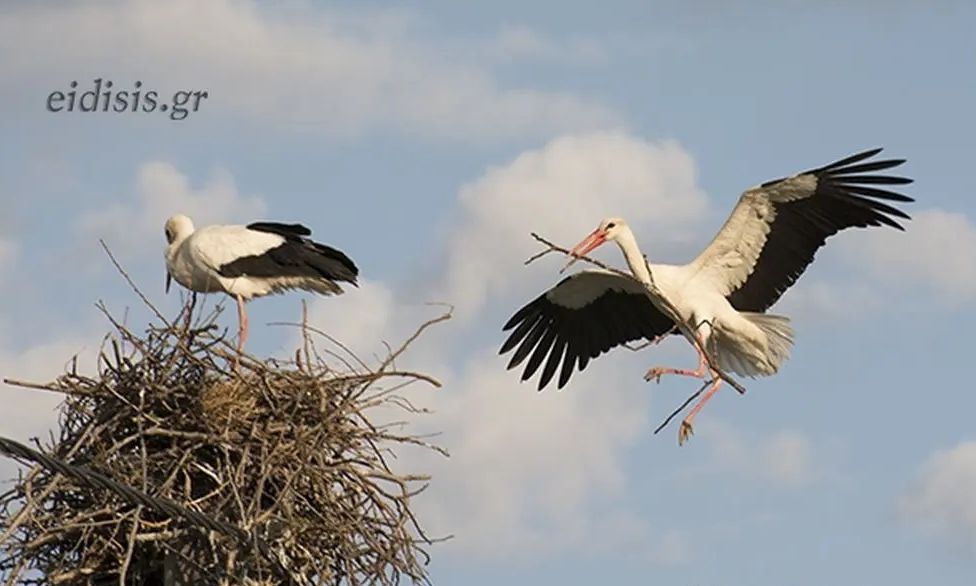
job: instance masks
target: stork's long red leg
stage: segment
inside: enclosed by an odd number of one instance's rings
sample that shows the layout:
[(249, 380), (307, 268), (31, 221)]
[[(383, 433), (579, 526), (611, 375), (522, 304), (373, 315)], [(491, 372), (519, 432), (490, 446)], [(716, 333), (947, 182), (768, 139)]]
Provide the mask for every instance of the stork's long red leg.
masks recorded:
[(706, 370), (707, 360), (703, 350), (705, 344), (700, 335), (696, 331), (695, 335), (698, 340), (696, 347), (699, 359), (698, 367), (694, 370), (658, 366), (650, 369), (644, 376), (645, 381), (649, 381), (654, 380), (659, 383), (662, 375), (669, 374), (699, 378), (703, 378)]
[(658, 366), (650, 369), (644, 376), (645, 381), (649, 381), (654, 380), (659, 383), (661, 376), (668, 374), (698, 378), (704, 377), (707, 362), (704, 354), (698, 349), (699, 358), (699, 362), (698, 366), (695, 370), (676, 368)]
[[(696, 370), (661, 367), (651, 368), (645, 376), (645, 380), (649, 381), (655, 378), (659, 383), (661, 375), (668, 374), (673, 374), (698, 378), (703, 378), (707, 368), (708, 360), (704, 352), (705, 342), (699, 333), (694, 332), (698, 343), (696, 347), (699, 357), (699, 363)], [(708, 401), (718, 390), (721, 385), (722, 380), (714, 370), (709, 370), (712, 378), (712, 382), (708, 389), (689, 414), (683, 421), (679, 429), (678, 437), (679, 445), (683, 444), (693, 433), (692, 421)]]
[[(693, 434), (693, 428), (692, 423), (696, 415), (701, 411), (704, 406), (720, 388), (722, 380), (716, 371), (709, 369), (712, 380), (712, 383), (702, 397), (683, 421), (679, 429), (678, 436), (679, 446)], [(705, 342), (696, 331), (696, 337), (698, 341), (699, 351), (701, 363), (699, 367), (703, 371), (707, 360), (704, 354)]]
[(722, 380), (716, 372), (712, 371), (711, 374), (713, 381), (709, 388), (687, 416), (682, 422), (678, 434), (678, 440), (680, 446), (693, 434), (692, 421), (714, 394), (719, 390)]
[(248, 336), (248, 319), (243, 298), (239, 295), (236, 296), (239, 321), (239, 333), (238, 354), (242, 353), (245, 344)]

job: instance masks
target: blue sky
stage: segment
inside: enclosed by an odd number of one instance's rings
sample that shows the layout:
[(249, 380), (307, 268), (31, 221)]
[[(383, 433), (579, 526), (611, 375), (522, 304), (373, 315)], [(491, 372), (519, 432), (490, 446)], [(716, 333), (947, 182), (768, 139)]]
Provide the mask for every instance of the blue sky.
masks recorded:
[[(970, 327), (976, 324), (976, 213), (968, 177), (976, 151), (974, 7), (962, 2), (720, 2), (482, 3), (256, 3), (225, 0), (208, 3), (8, 3), (0, 7), (0, 102), (0, 341), (0, 377), (49, 378), (76, 352), (89, 359), (108, 327), (93, 305), (100, 298), (135, 322), (145, 317), (96, 244), (103, 237), (159, 306), (175, 314), (180, 299), (163, 295), (162, 224), (174, 212), (190, 213), (200, 224), (263, 218), (307, 223), (319, 239), (348, 251), (362, 268), (363, 287), (339, 298), (312, 301), (315, 323), (368, 355), (438, 311), (424, 302), (453, 302), (457, 318), (430, 333), (405, 359), (446, 382), (439, 392), (416, 389), (417, 400), (436, 410), (417, 428), (442, 431), (449, 461), (408, 454), (402, 464), (434, 473), (433, 486), (417, 503), (432, 530), (458, 537), (433, 549), (432, 576), (436, 584), (655, 582), (693, 586), (729, 584), (970, 584), (976, 569), (976, 401), (969, 387)], [(847, 232), (835, 238), (774, 311), (792, 316), (798, 333), (793, 356), (778, 376), (749, 382), (746, 397), (722, 391), (699, 419), (695, 438), (679, 449), (673, 427), (654, 437), (651, 430), (696, 387), (678, 378), (647, 386), (640, 377), (650, 365), (693, 365), (694, 353), (678, 339), (637, 354), (621, 351), (595, 362), (561, 393), (537, 394), (495, 356), (505, 318), (557, 278), (557, 259), (521, 266), (536, 247), (527, 234), (534, 230), (570, 245), (610, 214), (625, 216), (653, 261), (685, 262), (710, 239), (744, 188), (875, 146), (907, 160), (913, 219), (906, 232)], [(43, 107), (48, 94), (76, 80), (84, 90), (96, 76), (161, 92), (204, 89), (211, 96), (182, 122), (158, 113), (49, 113)], [(289, 353), (295, 333), (263, 324), (297, 319), (301, 294), (252, 302), (252, 352)], [(53, 398), (5, 387), (0, 432), (22, 438), (44, 433), (54, 420)], [(598, 256), (620, 263), (615, 249)]]

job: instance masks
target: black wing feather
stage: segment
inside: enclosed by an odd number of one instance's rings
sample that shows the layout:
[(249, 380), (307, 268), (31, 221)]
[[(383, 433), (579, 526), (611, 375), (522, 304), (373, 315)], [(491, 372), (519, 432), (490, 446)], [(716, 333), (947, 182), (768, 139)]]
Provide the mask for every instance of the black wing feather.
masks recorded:
[[(515, 368), (528, 358), (521, 380), (528, 380), (542, 366), (538, 387), (540, 391), (547, 386), (558, 372), (557, 389), (567, 385), (575, 366), (582, 372), (590, 360), (619, 345), (641, 338), (651, 340), (671, 332), (674, 323), (657, 309), (645, 294), (606, 289), (589, 303), (579, 308), (567, 307), (553, 301), (547, 291), (517, 311), (503, 327), (503, 331), (513, 330), (501, 347), (500, 355), (517, 348), (508, 365), (508, 369)], [(561, 281), (552, 291), (571, 280), (587, 273), (577, 273)]]
[[(905, 228), (894, 218), (911, 219), (908, 214), (878, 200), (913, 202), (913, 198), (869, 185), (899, 185), (911, 183), (912, 179), (904, 177), (862, 174), (896, 167), (904, 163), (904, 158), (860, 163), (883, 150), (879, 148), (859, 153), (825, 166), (802, 173), (813, 175), (817, 178), (816, 190), (810, 196), (784, 202), (775, 202), (775, 217), (753, 271), (742, 285), (728, 295), (729, 302), (739, 311), (765, 311), (795, 282), (813, 260), (815, 253), (831, 235), (850, 227), (888, 226), (900, 230)], [(765, 183), (761, 187), (769, 187), (791, 178), (784, 178)]]
[(311, 235), (311, 230), (305, 226), (300, 224), (289, 224), (273, 222), (255, 222), (246, 226), (251, 230), (266, 232), (277, 234), (287, 237), (306, 237)]
[(522, 376), (523, 381), (532, 376), (542, 363), (547, 354), (553, 350), (552, 348), (556, 340), (556, 328), (552, 327), (551, 319), (549, 325), (529, 359)]

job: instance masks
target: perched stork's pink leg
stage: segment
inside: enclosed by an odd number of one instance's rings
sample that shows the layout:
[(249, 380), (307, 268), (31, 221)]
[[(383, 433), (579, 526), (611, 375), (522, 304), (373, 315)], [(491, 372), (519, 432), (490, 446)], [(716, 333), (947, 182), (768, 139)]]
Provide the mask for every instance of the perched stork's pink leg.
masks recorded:
[(242, 296), (236, 294), (239, 322), (239, 341), (237, 349), (239, 355), (242, 352), (248, 336), (248, 319)]

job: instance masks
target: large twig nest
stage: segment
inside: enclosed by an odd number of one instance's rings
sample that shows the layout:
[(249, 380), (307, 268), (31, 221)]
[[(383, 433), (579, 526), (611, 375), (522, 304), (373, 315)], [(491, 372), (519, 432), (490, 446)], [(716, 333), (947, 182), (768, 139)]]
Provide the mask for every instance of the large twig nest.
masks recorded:
[[(387, 463), (393, 452), (407, 445), (439, 450), (422, 439), (405, 434), (400, 424), (379, 424), (372, 415), (378, 408), (391, 407), (411, 415), (418, 412), (400, 393), (406, 382), (438, 383), (426, 375), (396, 371), (391, 357), (375, 368), (345, 366), (337, 372), (315, 350), (307, 330), (304, 348), (292, 362), (260, 361), (244, 355), (234, 371), (231, 347), (216, 333), (215, 314), (195, 318), (190, 306), (175, 323), (152, 326), (141, 336), (114, 320), (115, 331), (101, 352), (97, 377), (70, 372), (50, 384), (32, 385), (65, 394), (58, 439), (40, 450), (83, 471), (108, 477), (100, 486), (90, 485), (43, 465), (33, 466), (0, 500), (1, 548), (0, 575), (10, 583), (133, 584), (395, 584), (403, 577), (425, 582), (426, 545), (430, 543), (412, 512), (410, 498), (426, 486), (427, 477), (395, 470)], [(177, 506), (214, 522), (210, 529), (170, 513)], [(144, 496), (141, 500), (121, 490), (104, 489), (109, 480)]]

